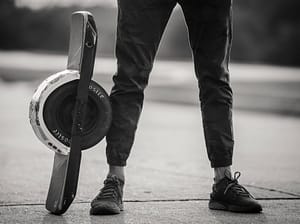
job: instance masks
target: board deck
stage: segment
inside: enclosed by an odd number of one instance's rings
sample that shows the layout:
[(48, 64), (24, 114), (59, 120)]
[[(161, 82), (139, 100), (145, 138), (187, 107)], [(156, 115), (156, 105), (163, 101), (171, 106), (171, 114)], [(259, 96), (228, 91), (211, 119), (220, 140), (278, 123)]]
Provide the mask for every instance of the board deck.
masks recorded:
[(68, 61), (68, 69), (78, 70), (80, 74), (80, 78), (77, 89), (77, 94), (73, 120), (70, 153), (67, 155), (62, 155), (55, 152), (52, 174), (48, 193), (46, 201), (46, 209), (55, 214), (59, 215), (64, 213), (68, 209), (75, 197), (77, 189), (81, 158), (81, 136), (83, 129), (83, 125), (85, 114), (86, 104), (88, 97), (88, 87), (92, 78), (97, 42), (97, 29), (93, 17), (90, 13), (82, 11), (71, 14), (72, 15)]
[(55, 213), (62, 210), (63, 198), (63, 191), (66, 178), (68, 161), (68, 155), (64, 155), (56, 153), (55, 153), (53, 165), (52, 174), (49, 190), (48, 192), (48, 196), (46, 200), (46, 209), (54, 213)]

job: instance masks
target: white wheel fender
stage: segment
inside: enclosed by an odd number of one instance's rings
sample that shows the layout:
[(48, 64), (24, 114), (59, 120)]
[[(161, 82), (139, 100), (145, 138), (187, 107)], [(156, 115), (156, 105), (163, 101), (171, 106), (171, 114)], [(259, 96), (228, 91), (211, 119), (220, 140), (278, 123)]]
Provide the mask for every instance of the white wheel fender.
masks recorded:
[(44, 121), (43, 114), (44, 105), (47, 99), (52, 92), (59, 87), (63, 85), (80, 77), (79, 71), (75, 70), (65, 70), (52, 75), (42, 82), (35, 91), (30, 104), (29, 113), (29, 117), (30, 123), (34, 131), (34, 132), (41, 142), (45, 145), (50, 149), (58, 153), (66, 155), (70, 152), (70, 148), (59, 141), (51, 134), (46, 125)]

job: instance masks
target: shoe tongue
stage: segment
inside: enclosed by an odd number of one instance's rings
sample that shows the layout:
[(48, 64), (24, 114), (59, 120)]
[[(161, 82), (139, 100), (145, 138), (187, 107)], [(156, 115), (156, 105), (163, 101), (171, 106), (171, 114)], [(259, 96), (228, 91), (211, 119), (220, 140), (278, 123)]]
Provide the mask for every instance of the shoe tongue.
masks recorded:
[(124, 184), (124, 181), (116, 176), (117, 175), (113, 175), (109, 174), (107, 177), (107, 180), (109, 180), (120, 183), (120, 184)]
[(216, 183), (215, 185), (222, 186), (222, 185), (227, 186), (233, 179), (230, 172), (226, 172), (225, 170), (224, 175), (224, 177), (217, 182)]

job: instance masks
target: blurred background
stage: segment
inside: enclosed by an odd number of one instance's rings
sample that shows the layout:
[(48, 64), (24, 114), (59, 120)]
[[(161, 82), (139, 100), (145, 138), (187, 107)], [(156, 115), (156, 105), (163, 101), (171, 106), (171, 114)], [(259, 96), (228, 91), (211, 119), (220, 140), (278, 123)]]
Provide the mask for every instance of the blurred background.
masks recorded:
[[(300, 0), (273, 0), (272, 2), (256, 0), (243, 0), (234, 2), (233, 7), (234, 25), (233, 42), (231, 58), (231, 74), (235, 97), (234, 105), (235, 109), (243, 109), (300, 116), (300, 53)], [(87, 1), (73, 0), (0, 0), (0, 21), (1, 25), (0, 34), (0, 78), (4, 81), (35, 81), (34, 85), (53, 73), (65, 69), (68, 46), (70, 18), (72, 12), (78, 10), (87, 10), (93, 12), (100, 34), (94, 78), (109, 90), (112, 84), (111, 77), (116, 72), (116, 63), (114, 55), (116, 28), (117, 8), (116, 1), (108, 0), (91, 0)], [(148, 89), (147, 99), (166, 102), (193, 104), (198, 105), (198, 91), (195, 80), (192, 61), (184, 19), (179, 6), (174, 9), (161, 43)]]
[[(20, 50), (49, 51), (59, 53), (66, 53), (68, 45), (69, 25), (69, 17), (72, 12), (79, 9), (85, 9), (93, 13), (100, 29), (102, 44), (98, 50), (101, 51), (101, 55), (110, 56), (114, 55), (114, 47), (117, 9), (115, 0), (91, 0), (87, 1), (71, 0), (41, 0), (37, 1), (31, 0), (1, 0), (0, 6), (1, 36), (0, 48), (7, 50)], [(300, 2), (296, 0), (273, 0), (272, 2), (256, 0), (243, 0), (241, 1), (234, 1), (234, 39), (231, 57), (233, 61), (252, 63), (264, 63), (281, 65), (296, 66), (300, 66)], [(166, 58), (190, 60), (191, 58), (187, 39), (186, 30), (181, 10), (176, 9), (174, 12), (170, 21), (158, 54), (158, 58)]]

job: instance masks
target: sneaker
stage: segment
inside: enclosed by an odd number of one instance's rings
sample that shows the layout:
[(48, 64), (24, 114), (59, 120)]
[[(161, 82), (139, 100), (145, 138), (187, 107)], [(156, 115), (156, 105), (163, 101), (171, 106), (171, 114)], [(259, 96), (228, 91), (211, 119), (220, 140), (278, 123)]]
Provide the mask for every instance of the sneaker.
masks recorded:
[(100, 215), (119, 214), (122, 210), (123, 212), (123, 203), (122, 199), (123, 195), (123, 191), (124, 181), (118, 178), (117, 176), (113, 175), (109, 175), (104, 182), (104, 187), (101, 189), (99, 194), (95, 197), (91, 203), (91, 207), (90, 212), (91, 215)]
[(213, 185), (213, 191), (210, 196), (209, 208), (215, 210), (224, 210), (234, 212), (257, 213), (262, 212), (262, 207), (255, 199), (247, 190), (247, 189), (238, 183), (238, 179), (242, 173), (239, 172), (234, 172), (234, 179), (230, 178), (225, 172), (225, 177), (217, 183)]

